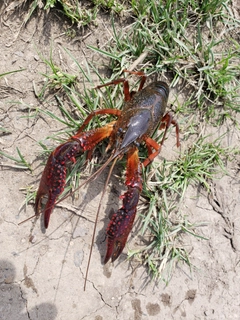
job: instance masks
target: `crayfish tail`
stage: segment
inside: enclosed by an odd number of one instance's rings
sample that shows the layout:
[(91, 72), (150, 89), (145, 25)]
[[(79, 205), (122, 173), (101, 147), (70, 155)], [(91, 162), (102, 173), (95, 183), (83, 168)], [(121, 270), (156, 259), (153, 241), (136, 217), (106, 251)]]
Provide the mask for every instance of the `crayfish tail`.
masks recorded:
[(123, 206), (115, 213), (114, 213), (110, 222), (107, 229), (107, 252), (105, 257), (104, 264), (105, 264), (111, 259), (113, 263), (119, 256), (122, 252), (125, 246), (128, 237), (130, 232), (131, 232), (135, 217), (136, 213), (136, 209), (139, 199), (140, 191), (138, 188), (129, 186), (127, 192), (123, 196)]

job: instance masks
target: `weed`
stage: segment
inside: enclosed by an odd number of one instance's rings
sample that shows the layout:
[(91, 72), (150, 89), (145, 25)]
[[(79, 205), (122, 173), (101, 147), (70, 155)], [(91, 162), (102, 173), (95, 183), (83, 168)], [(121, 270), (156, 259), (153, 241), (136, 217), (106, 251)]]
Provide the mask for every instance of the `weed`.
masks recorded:
[(0, 74), (0, 78), (5, 76), (8, 75), (23, 71), (26, 69), (18, 69), (20, 70), (16, 70), (7, 72)]
[[(238, 43), (228, 37), (227, 32), (234, 25), (239, 28), (239, 22), (229, 14), (227, 23), (222, 21), (226, 14), (226, 1), (216, 2), (179, 1), (175, 2), (169, 1), (162, 2), (159, 6), (155, 1), (143, 1), (138, 2), (132, 1), (132, 5), (138, 18), (124, 31), (117, 32), (112, 19), (113, 39), (110, 45), (105, 49), (91, 48), (111, 59), (110, 66), (114, 74), (131, 65), (131, 61), (147, 50), (148, 52), (144, 61), (148, 73), (170, 74), (174, 86), (179, 85), (191, 94), (190, 104), (192, 109), (199, 109), (202, 114), (206, 115), (207, 120), (218, 125), (223, 122), (226, 117), (234, 120), (234, 111), (239, 109), (239, 97), (237, 93), (240, 87), (239, 78), (239, 47)], [(224, 31), (222, 38), (217, 37), (213, 29), (221, 25)], [(224, 41), (230, 42), (228, 48), (223, 50)], [(193, 21), (192, 17), (193, 12), (196, 16)]]
[(45, 78), (45, 83), (40, 93), (35, 92), (37, 96), (42, 100), (47, 89), (59, 90), (63, 89), (67, 91), (67, 90), (73, 86), (76, 82), (77, 77), (74, 75), (69, 74), (63, 71), (57, 66), (54, 63), (52, 57), (52, 51), (51, 51), (49, 60), (47, 59), (40, 55), (40, 56), (43, 61), (50, 69), (52, 73), (42, 74)]
[(197, 228), (202, 226), (202, 223), (192, 224), (187, 220), (185, 213), (179, 212), (179, 208), (189, 185), (202, 185), (209, 191), (209, 186), (208, 181), (214, 178), (215, 174), (219, 171), (225, 173), (224, 165), (221, 158), (231, 154), (230, 150), (221, 148), (219, 139), (211, 143), (205, 141), (206, 137), (198, 139), (193, 146), (182, 155), (174, 161), (169, 161), (165, 160), (161, 163), (152, 164), (156, 169), (148, 168), (146, 174), (152, 178), (147, 181), (142, 195), (147, 198), (147, 207), (146, 214), (141, 215), (143, 223), (142, 232), (146, 243), (143, 247), (137, 250), (129, 250), (129, 258), (136, 255), (147, 267), (150, 274), (156, 279), (162, 278), (168, 284), (174, 268), (179, 261), (184, 262), (191, 266), (187, 251), (181, 243), (180, 239), (186, 233), (199, 238), (204, 239), (196, 233)]
[[(17, 147), (17, 151), (19, 158), (14, 157), (6, 153), (7, 152), (0, 151), (0, 155), (4, 156), (6, 158), (11, 160), (15, 162), (16, 166), (15, 164), (14, 168), (26, 170), (30, 170), (32, 173), (32, 170), (31, 165), (27, 162), (25, 158), (22, 154), (18, 148)], [(1, 165), (4, 166), (4, 164)]]

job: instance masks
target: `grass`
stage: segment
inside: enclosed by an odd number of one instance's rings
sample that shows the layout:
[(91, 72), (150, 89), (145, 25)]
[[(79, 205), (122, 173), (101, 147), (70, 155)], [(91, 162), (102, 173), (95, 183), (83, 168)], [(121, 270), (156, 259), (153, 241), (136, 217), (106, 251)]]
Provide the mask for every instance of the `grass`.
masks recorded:
[[(233, 24), (239, 27), (239, 22), (229, 15), (229, 24), (222, 23), (224, 9), (223, 1), (218, 5), (214, 2), (208, 12), (208, 17), (206, 11), (207, 4), (196, 11), (196, 2), (191, 11), (196, 13), (196, 19), (192, 22), (189, 10), (189, 1), (174, 2), (166, 0), (166, 5), (157, 6), (155, 1), (151, 1), (148, 7), (147, 2), (141, 1), (147, 5), (140, 10), (138, 19), (124, 32), (120, 33), (115, 30), (113, 21), (113, 39), (110, 45), (104, 50), (94, 49), (99, 53), (111, 58), (110, 66), (114, 74), (118, 72), (124, 67), (128, 68), (132, 61), (146, 50), (149, 52), (142, 65), (147, 67), (148, 73), (171, 73), (172, 86), (177, 86), (191, 94), (190, 110), (200, 110), (207, 120), (218, 125), (229, 117), (234, 119), (234, 115), (231, 111), (235, 110), (239, 111), (239, 80), (240, 68), (238, 63), (240, 56), (239, 44), (233, 39), (227, 39)], [(215, 24), (219, 24), (218, 28), (222, 26), (224, 32), (221, 38), (213, 32)], [(218, 12), (213, 15), (214, 8)], [(216, 112), (216, 105), (220, 112)], [(224, 47), (226, 40), (228, 45)]]
[[(8, 160), (14, 161), (15, 165), (13, 167), (17, 169), (30, 170), (32, 173), (32, 169), (30, 163), (28, 163), (24, 156), (22, 154), (18, 147), (17, 150), (18, 158), (10, 155), (8, 153), (1, 151), (0, 150), (0, 155), (1, 155), (5, 158), (10, 159)], [(4, 166), (8, 166), (10, 165), (4, 164), (2, 164), (3, 168)]]
[(8, 75), (23, 71), (26, 69), (18, 69), (20, 70), (16, 70), (7, 72), (0, 74), (0, 78), (5, 76)]
[(38, 94), (35, 88), (35, 91), (36, 95), (42, 100), (44, 99), (44, 95), (47, 89), (48, 90), (52, 90), (50, 89), (59, 90), (69, 90), (67, 89), (73, 87), (76, 82), (77, 78), (77, 76), (69, 74), (63, 71), (58, 67), (54, 64), (52, 56), (52, 51), (51, 51), (49, 60), (45, 58), (39, 54), (43, 62), (48, 66), (51, 71), (51, 74), (42, 74), (45, 78), (45, 83), (43, 87), (39, 93)]
[[(202, 1), (190, 0), (172, 1), (168, 0), (159, 2), (154, 0), (108, 1), (95, 0), (79, 7), (79, 1), (45, 0), (43, 9), (39, 7), (40, 2), (36, 0), (31, 2), (26, 22), (35, 10), (48, 10), (56, 6), (75, 24), (84, 26), (95, 23), (95, 19), (103, 12), (108, 13), (112, 20), (112, 37), (104, 48), (90, 47), (96, 53), (107, 58), (109, 62), (108, 67), (112, 73), (111, 79), (103, 79), (98, 71), (99, 65), (87, 64), (83, 67), (70, 52), (65, 51), (75, 63), (83, 78), (84, 88), (79, 89), (79, 80), (76, 76), (62, 71), (55, 63), (52, 54), (49, 58), (41, 57), (49, 70), (44, 76), (46, 80), (42, 89), (37, 95), (44, 103), (47, 93), (51, 92), (57, 100), (62, 116), (58, 116), (50, 110), (41, 110), (43, 115), (52, 118), (65, 126), (64, 130), (48, 139), (56, 140), (56, 145), (75, 132), (89, 112), (98, 108), (122, 108), (122, 95), (120, 86), (103, 88), (100, 92), (93, 89), (96, 85), (122, 76), (122, 70), (131, 68), (139, 57), (143, 57), (137, 68), (143, 70), (151, 77), (160, 74), (161, 78), (171, 83), (171, 87), (176, 89), (177, 95), (174, 102), (175, 117), (191, 123), (182, 127), (182, 144), (190, 138), (197, 136), (192, 146), (173, 161), (166, 159), (158, 164), (156, 160), (151, 167), (146, 168), (144, 175), (145, 180), (143, 196), (150, 204), (144, 207), (142, 234), (145, 238), (145, 246), (135, 251), (130, 251), (129, 257), (137, 256), (148, 269), (149, 273), (155, 278), (163, 278), (167, 283), (177, 262), (181, 261), (191, 265), (188, 253), (181, 241), (185, 233), (198, 237), (196, 232), (198, 225), (191, 224), (184, 213), (178, 210), (189, 185), (201, 186), (208, 191), (210, 182), (219, 171), (226, 175), (224, 161), (233, 151), (221, 147), (221, 139), (210, 142), (208, 137), (199, 134), (199, 120), (205, 125), (219, 126), (229, 120), (236, 126), (236, 115), (240, 110), (239, 92), (240, 86), (240, 48), (233, 31), (239, 30), (240, 22), (234, 18), (229, 1)], [(84, 159), (79, 159), (74, 170), (69, 172), (68, 178), (70, 185), (67, 190), (73, 189), (79, 182), (80, 175), (78, 169), (82, 166)], [(131, 16), (133, 22), (120, 30), (116, 22), (118, 13), (126, 17)], [(112, 118), (108, 116), (95, 118), (87, 127), (102, 126)], [(65, 105), (69, 104), (75, 108), (77, 117)], [(46, 155), (52, 150), (40, 143)], [(184, 96), (184, 104), (177, 101), (180, 94)], [(146, 151), (141, 149), (140, 155), (143, 159), (146, 155)], [(98, 80), (92, 81), (93, 73)]]
[(137, 254), (141, 262), (147, 266), (148, 271), (154, 279), (161, 279), (168, 283), (172, 275), (173, 268), (179, 261), (187, 263), (191, 267), (189, 256), (187, 251), (181, 241), (182, 236), (187, 233), (201, 239), (205, 239), (196, 233), (196, 229), (204, 225), (200, 222), (195, 224), (190, 223), (185, 213), (179, 211), (181, 204), (184, 200), (189, 185), (205, 188), (210, 191), (209, 182), (213, 180), (216, 173), (226, 174), (222, 159), (233, 151), (221, 147), (221, 138), (211, 143), (207, 142), (207, 137), (197, 139), (194, 145), (183, 153), (174, 161), (165, 160), (159, 163), (153, 163), (153, 168), (147, 168), (146, 176), (151, 176), (146, 182), (143, 192), (143, 196), (147, 199), (147, 204), (144, 209), (144, 215), (141, 215), (143, 222), (142, 234), (146, 242), (143, 247), (137, 250), (129, 251), (129, 258)]

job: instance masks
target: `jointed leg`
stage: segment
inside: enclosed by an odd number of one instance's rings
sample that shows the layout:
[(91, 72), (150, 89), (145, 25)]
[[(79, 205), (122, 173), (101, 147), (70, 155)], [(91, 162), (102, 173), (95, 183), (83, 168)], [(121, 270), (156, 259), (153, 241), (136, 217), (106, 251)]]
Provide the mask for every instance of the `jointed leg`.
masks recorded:
[[(159, 145), (158, 143), (149, 137), (146, 140), (145, 138), (145, 143), (146, 143), (148, 151), (148, 158), (143, 161), (143, 163), (144, 167), (148, 166), (159, 153), (160, 153), (161, 147), (162, 144)], [(152, 148), (153, 148), (157, 151), (153, 152), (152, 152)]]
[(141, 91), (144, 85), (147, 78), (146, 74), (144, 72), (140, 71), (136, 71), (122, 70), (125, 72), (136, 75), (140, 76), (142, 78), (140, 83), (138, 91)]
[(102, 85), (97, 86), (96, 89), (97, 89), (108, 86), (112, 85), (116, 85), (122, 83), (123, 83), (124, 99), (126, 101), (132, 100), (131, 99), (131, 94), (129, 90), (129, 85), (128, 80), (127, 80), (124, 78), (120, 78), (115, 80), (114, 80), (110, 82), (106, 83)]
[(178, 147), (180, 146), (179, 133), (179, 128), (178, 123), (174, 120), (172, 115), (169, 112), (165, 114), (161, 121), (160, 129), (166, 128), (165, 129), (165, 130), (161, 143), (162, 146), (165, 139), (167, 131), (171, 124), (175, 126), (176, 130), (177, 146)]
[(121, 115), (121, 111), (117, 109), (100, 109), (102, 110), (97, 110), (90, 113), (83, 123), (81, 127), (78, 129), (77, 134), (80, 134), (91, 120), (94, 116), (102, 114), (111, 114), (119, 117)]
[[(116, 85), (122, 83), (123, 83), (124, 99), (126, 101), (130, 101), (132, 97), (135, 92), (133, 91), (131, 92), (130, 93), (128, 80), (127, 80), (124, 78), (120, 78), (107, 83), (97, 86), (96, 89), (112, 85)], [(137, 75), (141, 77), (142, 77), (139, 87), (138, 91), (142, 90), (143, 87), (147, 77), (146, 76), (144, 72), (140, 71), (135, 71), (123, 70), (123, 72), (128, 72), (128, 73)]]
[[(170, 113), (168, 113), (162, 118), (161, 122), (160, 129), (166, 128), (165, 129), (161, 143), (159, 144), (155, 141), (149, 137), (145, 139), (145, 141), (148, 151), (148, 158), (144, 160), (143, 164), (145, 167), (151, 163), (155, 157), (159, 154), (161, 150), (161, 146), (162, 146), (166, 137), (166, 135), (167, 131), (171, 124), (173, 124), (176, 128), (177, 147), (181, 146), (180, 145), (179, 134), (179, 127), (177, 122), (175, 121)], [(152, 150), (152, 148), (156, 150), (154, 153)]]

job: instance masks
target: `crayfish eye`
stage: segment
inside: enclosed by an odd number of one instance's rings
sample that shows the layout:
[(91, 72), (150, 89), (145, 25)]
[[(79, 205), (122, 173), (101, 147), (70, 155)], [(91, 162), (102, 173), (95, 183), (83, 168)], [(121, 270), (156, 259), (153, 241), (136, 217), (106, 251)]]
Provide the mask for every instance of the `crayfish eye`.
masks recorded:
[(120, 136), (124, 133), (124, 130), (121, 128), (120, 127), (117, 131), (117, 135)]
[(134, 145), (138, 148), (140, 147), (140, 143), (136, 141), (134, 141)]

